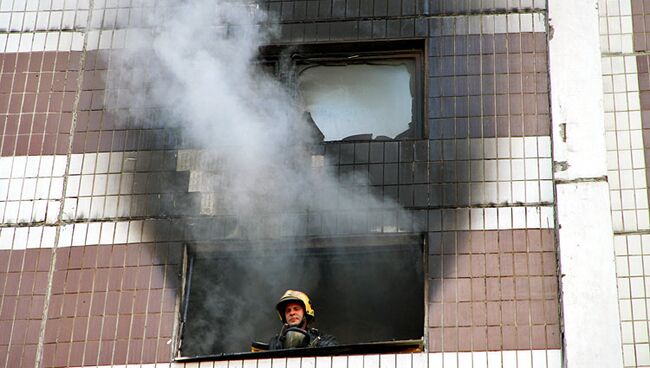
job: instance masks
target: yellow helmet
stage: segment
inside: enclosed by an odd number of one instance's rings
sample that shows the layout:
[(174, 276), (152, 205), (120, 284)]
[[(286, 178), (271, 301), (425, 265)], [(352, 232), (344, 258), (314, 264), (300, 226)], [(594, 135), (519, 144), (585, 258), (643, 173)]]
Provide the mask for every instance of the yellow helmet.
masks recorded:
[(294, 301), (299, 303), (303, 306), (305, 310), (305, 314), (309, 320), (313, 320), (315, 317), (315, 312), (311, 305), (309, 297), (304, 293), (300, 291), (292, 290), (287, 290), (279, 300), (276, 305), (276, 309), (278, 312), (278, 314), (283, 323), (286, 323), (284, 310), (285, 308), (285, 304), (290, 301)]

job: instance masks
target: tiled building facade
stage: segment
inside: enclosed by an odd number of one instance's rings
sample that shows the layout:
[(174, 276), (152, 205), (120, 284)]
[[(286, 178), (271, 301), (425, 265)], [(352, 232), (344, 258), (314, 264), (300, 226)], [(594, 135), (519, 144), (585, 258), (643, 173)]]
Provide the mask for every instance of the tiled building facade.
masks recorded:
[[(594, 174), (570, 179), (561, 173), (574, 162), (557, 157), (555, 148), (572, 137), (571, 124), (550, 117), (567, 106), (553, 105), (553, 72), (561, 67), (548, 57), (566, 24), (553, 24), (552, 6), (543, 1), (346, 0), (266, 1), (260, 5), (280, 20), (276, 44), (333, 44), (389, 40), (420, 40), (424, 57), (424, 135), (413, 140), (328, 143), (323, 150), (326, 164), (341, 172), (365, 173), (373, 194), (396, 201), (412, 215), (410, 224), (389, 215), (382, 224), (384, 232), (426, 232), (428, 251), (427, 289), (424, 353), (365, 355), (176, 363), (184, 267), (183, 244), (191, 239), (191, 226), (211, 226), (210, 241), (226, 238), (227, 217), (187, 203), (204, 203), (211, 195), (200, 183), (204, 168), (197, 152), (172, 129), (124, 124), (106, 109), (106, 74), (111, 66), (111, 50), (122, 47), (128, 21), (137, 16), (130, 1), (0, 0), (0, 129), (0, 345), (0, 367), (184, 366), (199, 367), (537, 367), (583, 366), (566, 358), (573, 347), (570, 328), (572, 294), (561, 286), (560, 275), (572, 275), (571, 260), (562, 263), (563, 246), (573, 246), (557, 225), (572, 228), (555, 217), (564, 210), (558, 200), (559, 186), (595, 182), (608, 184), (612, 236), (602, 239), (601, 252), (615, 256), (621, 343), (605, 354), (621, 353), (620, 366), (650, 367), (650, 231), (648, 192), (650, 152), (650, 118), (648, 111), (648, 65), (644, 23), (650, 8), (639, 0), (582, 1), (584, 9), (599, 7), (605, 137), (607, 160), (606, 181)], [(304, 234), (317, 235), (326, 232), (324, 223), (310, 223)], [(371, 229), (349, 229), (342, 224), (334, 234), (366, 234)]]

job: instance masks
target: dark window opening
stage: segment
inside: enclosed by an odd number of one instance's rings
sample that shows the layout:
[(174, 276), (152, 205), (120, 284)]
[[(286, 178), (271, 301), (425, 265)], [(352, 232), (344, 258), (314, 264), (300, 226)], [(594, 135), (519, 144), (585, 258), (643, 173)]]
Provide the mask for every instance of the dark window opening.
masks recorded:
[(426, 137), (424, 119), (424, 75), (423, 57), (424, 43), (419, 40), (337, 44), (323, 44), (265, 48), (262, 52), (266, 59), (262, 64), (264, 69), (277, 75), (295, 88), (299, 99), (302, 103), (308, 121), (314, 125), (323, 141), (353, 141), (419, 139)]
[(384, 351), (397, 351), (421, 347), (425, 328), (425, 245), (422, 235), (396, 235), (365, 237), (343, 237), (295, 240), (291, 244), (270, 242), (259, 244), (244, 243), (194, 244), (188, 247), (188, 264), (185, 299), (183, 304), (181, 341), (179, 356), (186, 357), (260, 357), (255, 353), (241, 354), (250, 351), (252, 341), (267, 342), (278, 333), (282, 325), (274, 306), (286, 289), (303, 290), (311, 297), (316, 316), (314, 327), (325, 333), (334, 335), (342, 347), (324, 349), (326, 354), (359, 353), (358, 347), (383, 347)]

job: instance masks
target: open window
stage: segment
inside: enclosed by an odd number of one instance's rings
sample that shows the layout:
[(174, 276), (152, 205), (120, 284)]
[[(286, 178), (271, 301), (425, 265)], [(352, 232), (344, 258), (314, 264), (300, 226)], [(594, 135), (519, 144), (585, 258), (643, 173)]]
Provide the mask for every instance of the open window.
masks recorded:
[(416, 139), (425, 137), (423, 93), (423, 43), (419, 41), (403, 41), (399, 42), (378, 42), (366, 43), (302, 45), (294, 48), (269, 47), (264, 52), (267, 58), (267, 66), (272, 65), (283, 52), (290, 65), (269, 67), (294, 83), (308, 119), (320, 131), (323, 141), (355, 141)]
[[(291, 241), (255, 243), (245, 242), (226, 242), (218, 244), (194, 244), (188, 246), (188, 265), (186, 275), (186, 289), (182, 311), (182, 327), (179, 360), (233, 358), (272, 356), (340, 354), (379, 352), (413, 351), (422, 347), (425, 328), (425, 262), (426, 246), (422, 235), (394, 235), (296, 239)], [(331, 348), (282, 350), (250, 354), (251, 341), (268, 342), (283, 326), (275, 309), (276, 300), (288, 289), (303, 290), (311, 297), (316, 316), (314, 327), (337, 338), (340, 346)]]

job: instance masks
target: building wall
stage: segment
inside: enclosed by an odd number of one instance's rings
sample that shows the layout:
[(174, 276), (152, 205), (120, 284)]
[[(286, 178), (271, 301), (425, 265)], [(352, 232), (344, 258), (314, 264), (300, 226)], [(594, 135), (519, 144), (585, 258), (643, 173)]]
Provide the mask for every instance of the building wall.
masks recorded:
[(624, 361), (625, 366), (643, 367), (650, 366), (650, 346), (648, 342), (649, 327), (648, 320), (648, 273), (649, 267), (648, 249), (650, 221), (648, 217), (648, 186), (649, 144), (647, 106), (647, 49), (645, 35), (645, 19), (649, 11), (642, 1), (624, 1), (601, 1), (599, 5), (605, 105), (606, 140), (608, 157), (608, 172), (612, 209), (619, 299)]
[[(425, 39), (428, 138), (413, 141), (333, 144), (326, 149), (326, 162), (342, 172), (366, 173), (373, 193), (395, 200), (413, 214), (413, 223), (384, 224), (386, 229), (427, 231), (429, 243), (427, 353), (200, 363), (204, 366), (311, 367), (486, 367), (559, 367), (562, 363), (553, 163), (549, 97), (548, 52), (545, 2), (534, 0), (504, 1), (268, 0), (261, 6), (279, 16), (280, 34), (275, 42), (288, 44), (411, 39)], [(0, 366), (56, 366), (169, 365), (175, 351), (183, 241), (189, 240), (192, 225), (223, 229), (228, 216), (201, 211), (211, 193), (199, 184), (205, 171), (176, 130), (126, 124), (105, 110), (106, 74), (111, 64), (111, 49), (123, 46), (126, 24), (140, 12), (116, 1), (41, 2), (1, 0), (0, 5), (0, 47), (1, 51), (0, 104), (2, 138), (0, 145), (0, 331)], [(639, 312), (648, 292), (639, 294), (639, 283), (648, 285), (637, 265), (645, 261), (647, 196), (634, 209), (614, 206), (616, 194), (626, 199), (630, 188), (641, 200), (647, 185), (616, 187), (611, 178), (638, 174), (639, 167), (609, 166), (616, 237), (621, 310), (630, 303)], [(647, 314), (621, 314), (626, 366), (643, 366), (642, 348), (647, 345)], [(604, 53), (605, 95), (617, 104), (619, 80), (631, 62), (638, 64), (641, 87), (643, 58)], [(645, 133), (642, 86), (638, 108), (605, 105), (607, 123), (623, 114), (631, 120), (624, 134)], [(647, 146), (607, 147), (616, 153), (647, 154)], [(639, 142), (620, 136), (617, 123), (607, 133), (617, 132), (614, 143)], [(324, 226), (310, 226), (312, 235), (325, 231)], [(602, 13), (603, 19), (614, 21), (618, 13)], [(380, 160), (371, 160), (370, 152), (382, 152)], [(336, 234), (364, 231), (339, 228)], [(212, 240), (227, 236), (215, 230)], [(631, 341), (625, 333), (631, 328), (635, 332)], [(634, 293), (624, 294), (626, 281)], [(607, 39), (619, 39), (613, 29)]]

